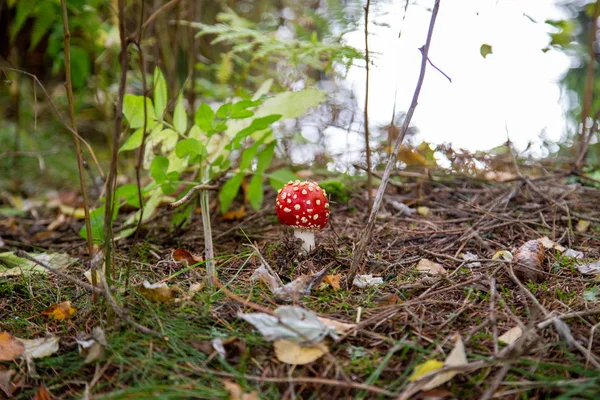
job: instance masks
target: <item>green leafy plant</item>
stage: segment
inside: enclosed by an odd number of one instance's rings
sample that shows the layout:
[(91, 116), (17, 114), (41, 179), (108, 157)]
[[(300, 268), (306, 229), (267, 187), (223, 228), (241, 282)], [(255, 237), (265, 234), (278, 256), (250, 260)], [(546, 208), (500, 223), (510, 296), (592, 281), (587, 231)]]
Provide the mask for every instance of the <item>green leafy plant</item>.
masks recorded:
[[(153, 77), (154, 87), (153, 98), (129, 94), (125, 95), (123, 113), (132, 132), (120, 148), (120, 152), (140, 149), (144, 136), (144, 125), (147, 131), (143, 157), (143, 169), (147, 171), (152, 179), (141, 190), (144, 206), (142, 222), (146, 222), (152, 217), (161, 201), (177, 192), (179, 185), (184, 185), (189, 189), (196, 185), (214, 182), (223, 176), (226, 180), (219, 192), (220, 207), (222, 212), (226, 212), (239, 192), (243, 179), (249, 178), (248, 197), (252, 207), (257, 210), (262, 206), (265, 178), (276, 190), (295, 177), (289, 170), (284, 169), (267, 172), (275, 154), (276, 141), (270, 125), (282, 119), (297, 118), (326, 99), (326, 93), (316, 89), (280, 93), (271, 97), (260, 94), (268, 92), (271, 82), (266, 82), (253, 98), (225, 103), (216, 109), (205, 103), (200, 104), (194, 115), (194, 123), (189, 127), (186, 111), (181, 96), (176, 101), (172, 115), (167, 110), (167, 87), (161, 70), (156, 69)], [(127, 184), (117, 188), (114, 218), (123, 204), (139, 208), (138, 187), (132, 184)], [(139, 210), (127, 218), (118, 233), (117, 239), (131, 235), (135, 230), (142, 214)], [(103, 205), (92, 212), (92, 222), (95, 241), (101, 241)], [(192, 207), (186, 207), (173, 218), (178, 224), (192, 212)], [(194, 180), (185, 180), (183, 176), (192, 176)], [(79, 233), (85, 237), (84, 229)], [(187, 189), (179, 196), (184, 197)]]

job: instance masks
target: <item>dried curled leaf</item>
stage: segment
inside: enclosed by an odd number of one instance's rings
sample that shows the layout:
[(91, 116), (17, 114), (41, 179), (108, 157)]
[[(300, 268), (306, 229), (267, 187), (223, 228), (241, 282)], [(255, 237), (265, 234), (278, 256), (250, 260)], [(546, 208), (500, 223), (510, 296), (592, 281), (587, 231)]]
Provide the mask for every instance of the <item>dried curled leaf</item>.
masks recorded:
[(324, 277), (323, 283), (327, 284), (333, 288), (335, 290), (340, 290), (340, 284), (341, 274), (337, 274), (333, 275), (328, 275)]
[(173, 251), (172, 256), (175, 261), (183, 263), (187, 263), (187, 265), (192, 265), (204, 261), (204, 257), (195, 255), (188, 251), (183, 249), (177, 249)]
[(223, 380), (223, 384), (225, 388), (229, 393), (229, 400), (259, 400), (258, 392), (244, 393), (244, 392), (240, 385), (232, 381), (228, 380)]
[(544, 258), (544, 247), (539, 240), (531, 240), (526, 242), (520, 247), (516, 251), (513, 258), (515, 275), (522, 281), (527, 281), (538, 282), (543, 276), (542, 269), (542, 265)]

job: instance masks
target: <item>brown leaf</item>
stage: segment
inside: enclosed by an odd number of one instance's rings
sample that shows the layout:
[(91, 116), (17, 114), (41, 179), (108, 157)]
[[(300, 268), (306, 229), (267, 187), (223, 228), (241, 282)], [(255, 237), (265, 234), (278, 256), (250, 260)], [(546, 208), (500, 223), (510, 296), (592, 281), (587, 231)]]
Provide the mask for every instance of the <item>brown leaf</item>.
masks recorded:
[(54, 399), (49, 392), (48, 392), (43, 383), (40, 383), (40, 386), (39, 386), (37, 391), (31, 400), (52, 400)]
[(46, 316), (50, 319), (61, 320), (69, 318), (75, 313), (76, 309), (71, 306), (71, 301), (66, 301), (59, 304), (55, 304), (46, 310), (41, 313)]
[(201, 256), (197, 256), (186, 250), (182, 249), (177, 249), (173, 251), (172, 256), (175, 261), (183, 263), (187, 263), (187, 265), (191, 265), (204, 261), (204, 258)]
[(235, 382), (226, 379), (223, 382), (223, 384), (230, 395), (229, 400), (259, 400), (258, 392), (245, 393), (239, 384)]
[(0, 332), (0, 361), (11, 361), (17, 358), (23, 353), (25, 348), (23, 343), (7, 332)]
[(544, 258), (544, 246), (537, 240), (529, 240), (516, 250), (513, 258), (515, 275), (521, 280), (525, 282), (529, 281), (536, 282), (540, 280), (543, 276), (541, 269)]
[(324, 283), (329, 285), (330, 286), (335, 290), (340, 290), (340, 284), (341, 274), (337, 274), (333, 275), (326, 275), (323, 281)]
[(237, 210), (233, 210), (225, 213), (222, 216), (223, 219), (228, 221), (239, 220), (243, 219), (247, 214), (246, 209), (244, 205), (241, 205)]

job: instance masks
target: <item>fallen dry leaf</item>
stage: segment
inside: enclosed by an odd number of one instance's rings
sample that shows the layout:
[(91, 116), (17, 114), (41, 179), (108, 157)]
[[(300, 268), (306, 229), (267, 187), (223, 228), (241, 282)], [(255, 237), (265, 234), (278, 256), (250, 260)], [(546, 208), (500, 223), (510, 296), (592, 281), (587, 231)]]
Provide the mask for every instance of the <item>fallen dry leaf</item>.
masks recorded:
[(541, 269), (544, 258), (544, 245), (538, 240), (531, 240), (526, 242), (516, 250), (513, 258), (515, 275), (521, 280), (525, 282), (529, 281), (536, 282), (540, 280), (543, 276)]
[(347, 323), (327, 318), (323, 317), (318, 317), (319, 321), (321, 322), (325, 325), (329, 327), (334, 329), (336, 333), (341, 334), (343, 334), (349, 330), (355, 328), (357, 324), (351, 323)]
[[(465, 351), (464, 344), (459, 334), (455, 334), (455, 345), (453, 349), (444, 362), (444, 366), (457, 366), (466, 365), (467, 363), (466, 355)], [(453, 378), (458, 372), (454, 371), (450, 371), (448, 372), (439, 374), (432, 379), (423, 386), (421, 390), (428, 390), (433, 389), (442, 384), (447, 382)]]
[(324, 277), (323, 283), (327, 284), (333, 288), (335, 290), (340, 290), (340, 280), (342, 275), (340, 274), (336, 274), (334, 275), (328, 275)]
[(498, 336), (498, 341), (499, 341), (508, 345), (512, 344), (521, 337), (523, 332), (521, 328), (519, 326), (515, 326), (507, 331), (499, 337)]
[(137, 287), (138, 292), (140, 293), (149, 300), (157, 303), (170, 301), (174, 299), (175, 295), (178, 290), (175, 286), (170, 289), (166, 283), (160, 283), (150, 284), (148, 281), (144, 281), (143, 284)]
[(547, 249), (553, 249), (558, 251), (562, 253), (566, 250), (566, 248), (559, 244), (553, 241), (546, 236), (545, 236), (537, 240)]
[(59, 208), (62, 213), (68, 216), (71, 216), (77, 219), (84, 219), (85, 217), (85, 210), (82, 208), (75, 208), (70, 206), (64, 205), (60, 205)]
[(92, 284), (93, 284), (92, 275), (92, 271), (93, 271), (96, 279), (96, 286), (98, 287), (102, 287), (101, 274), (99, 270), (95, 269), (94, 270), (90, 270), (84, 271), (84, 275), (88, 281)]
[(229, 211), (223, 214), (222, 217), (223, 219), (228, 221), (239, 220), (243, 219), (247, 214), (246, 209), (244, 205), (242, 205), (236, 210)]
[[(0, 390), (5, 393), (8, 398), (12, 398), (14, 393), (20, 386), (19, 382), (16, 383), (12, 382), (12, 376), (17, 372), (10, 369), (5, 369), (0, 366)], [(2, 354), (0, 351), (0, 355)]]
[(87, 364), (101, 359), (104, 357), (104, 351), (107, 345), (107, 344), (104, 332), (101, 327), (95, 327), (92, 332), (92, 338), (88, 340), (76, 339), (78, 346), (79, 354), (87, 356), (86, 357), (83, 364)]
[(591, 224), (591, 222), (586, 220), (579, 220), (575, 228), (576, 232), (580, 233), (584, 233), (587, 231)]
[(501, 259), (507, 261), (512, 261), (514, 257), (513, 258), (513, 254), (509, 251), (505, 250), (502, 250), (497, 252), (492, 256), (492, 260)]
[(50, 335), (44, 338), (32, 339), (26, 339), (16, 338), (22, 342), (25, 348), (22, 357), (26, 359), (30, 359), (43, 358), (51, 355), (58, 351), (59, 347), (59, 337), (54, 335)]
[(487, 171), (484, 176), (487, 180), (497, 182), (504, 182), (516, 179), (516, 175), (510, 172), (500, 171)]
[(223, 384), (225, 388), (230, 394), (229, 400), (259, 400), (258, 392), (244, 393), (240, 385), (232, 381), (228, 380), (223, 380)]
[(24, 344), (19, 340), (7, 332), (0, 332), (0, 361), (12, 361), (21, 356), (25, 349)]
[(54, 399), (49, 392), (48, 392), (43, 383), (40, 383), (38, 389), (34, 395), (31, 400), (52, 400)]
[(600, 261), (597, 261), (592, 263), (582, 264), (577, 265), (577, 269), (578, 269), (580, 273), (593, 275), (600, 274)]
[(421, 259), (417, 265), (417, 271), (420, 273), (425, 273), (433, 275), (447, 275), (447, 271), (445, 269), (441, 264), (431, 261), (427, 259)]
[(186, 250), (182, 249), (177, 249), (173, 251), (172, 256), (175, 261), (183, 263), (187, 263), (188, 266), (204, 261), (204, 258), (201, 256), (197, 256)]
[(69, 318), (76, 312), (75, 308), (71, 307), (71, 301), (66, 301), (59, 304), (55, 304), (46, 310), (41, 313), (46, 316), (50, 319), (57, 320), (63, 320)]
[(314, 362), (328, 352), (329, 350), (325, 343), (319, 343), (312, 345), (301, 345), (297, 342), (285, 339), (280, 339), (273, 342), (275, 353), (278, 360), (287, 364), (294, 365), (305, 365)]
[(379, 277), (375, 277), (374, 278), (372, 274), (369, 274), (365, 275), (357, 275), (355, 276), (352, 284), (360, 288), (370, 287), (374, 287), (379, 286), (383, 284), (383, 278)]

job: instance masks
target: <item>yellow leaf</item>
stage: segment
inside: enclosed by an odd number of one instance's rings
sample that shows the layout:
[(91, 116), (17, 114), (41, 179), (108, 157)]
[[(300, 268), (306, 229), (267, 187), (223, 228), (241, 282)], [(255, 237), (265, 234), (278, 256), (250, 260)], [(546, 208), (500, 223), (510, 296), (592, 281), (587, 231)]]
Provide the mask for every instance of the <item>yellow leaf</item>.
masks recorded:
[(413, 382), (428, 374), (438, 370), (444, 366), (444, 362), (433, 359), (434, 360), (429, 360), (423, 363), (416, 366), (412, 375), (410, 377), (408, 381)]
[(328, 352), (329, 350), (326, 344), (320, 343), (310, 346), (302, 346), (296, 342), (284, 339), (280, 339), (273, 342), (275, 353), (278, 360), (287, 364), (296, 365), (305, 365), (313, 362)]
[(512, 253), (510, 251), (504, 250), (503, 250), (496, 252), (492, 257), (493, 260), (499, 259), (499, 258), (506, 261), (512, 261), (513, 257)]
[(46, 310), (41, 313), (49, 318), (56, 320), (61, 320), (69, 318), (75, 313), (76, 309), (72, 307), (70, 301), (66, 301), (59, 304), (55, 304)]
[(171, 288), (170, 289), (166, 283), (159, 283), (151, 284), (147, 281), (144, 281), (143, 284), (137, 287), (138, 292), (140, 293), (149, 300), (153, 302), (167, 302), (173, 300), (178, 289), (175, 287)]
[(427, 216), (430, 214), (430, 210), (429, 208), (424, 206), (419, 206), (421, 207), (417, 207), (417, 213), (423, 216)]
[[(102, 284), (100, 272), (98, 270), (94, 270), (93, 269), (96, 280), (96, 286), (98, 287), (102, 287)], [(86, 270), (88, 271), (84, 272), (84, 276), (87, 278), (91, 285), (92, 283), (93, 285), (92, 276), (92, 270)]]
[(405, 146), (401, 146), (397, 154), (399, 160), (403, 162), (408, 166), (424, 166), (429, 165), (427, 161), (421, 154), (414, 150)]
[(342, 287), (340, 287), (340, 282), (341, 274), (337, 274), (335, 275), (328, 275), (325, 277), (323, 282), (330, 285), (334, 290), (338, 290)]
[(587, 231), (590, 226), (591, 222), (586, 220), (579, 220), (576, 226), (575, 230), (579, 233), (583, 233)]

